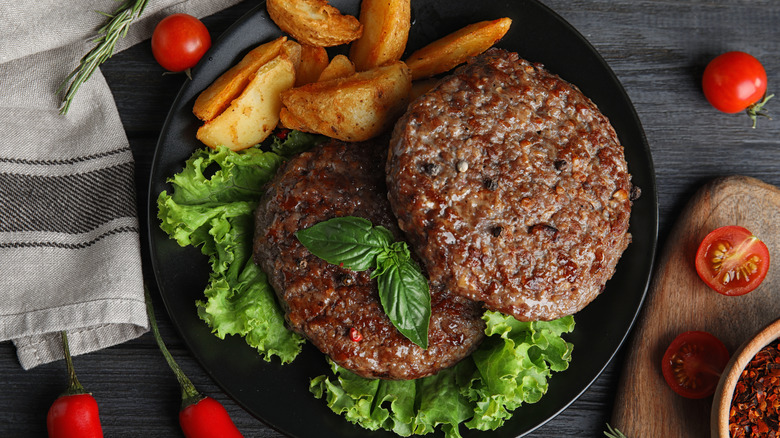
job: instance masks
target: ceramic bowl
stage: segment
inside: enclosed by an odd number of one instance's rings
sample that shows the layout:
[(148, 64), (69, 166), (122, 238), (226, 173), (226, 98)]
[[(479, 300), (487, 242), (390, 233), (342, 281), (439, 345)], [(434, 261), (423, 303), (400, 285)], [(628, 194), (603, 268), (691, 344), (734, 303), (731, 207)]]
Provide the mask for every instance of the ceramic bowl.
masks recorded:
[(720, 378), (714, 397), (711, 414), (711, 438), (729, 438), (729, 413), (735, 388), (741, 374), (745, 367), (756, 354), (764, 347), (780, 337), (780, 318), (764, 328), (744, 343), (739, 348), (732, 356)]

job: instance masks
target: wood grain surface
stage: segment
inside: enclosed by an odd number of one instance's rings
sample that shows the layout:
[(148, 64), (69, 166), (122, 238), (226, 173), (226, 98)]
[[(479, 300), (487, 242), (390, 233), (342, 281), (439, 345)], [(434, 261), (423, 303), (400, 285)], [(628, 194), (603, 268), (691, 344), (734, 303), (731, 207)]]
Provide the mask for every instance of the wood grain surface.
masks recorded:
[[(579, 31), (595, 47), (616, 74), (631, 99), (643, 125), (654, 160), (659, 201), (659, 251), (675, 242), (667, 237), (683, 206), (704, 183), (723, 175), (749, 175), (780, 186), (780, 101), (767, 105), (775, 120), (760, 119), (758, 129), (751, 129), (746, 115), (725, 115), (712, 109), (701, 94), (700, 75), (709, 59), (728, 50), (748, 51), (764, 63), (772, 92), (780, 92), (780, 2), (772, 0), (540, 0)], [(174, 376), (170, 373), (150, 333), (133, 341), (73, 359), (81, 382), (98, 398), (105, 434), (111, 438), (162, 437), (181, 437), (176, 417), (180, 396)], [(141, 230), (157, 225), (145, 223), (149, 174), (156, 141), (168, 111), (185, 79), (182, 75), (165, 75), (153, 58), (148, 40), (113, 56), (101, 69), (112, 91), (136, 161), (135, 173)], [(49, 405), (68, 384), (62, 361), (25, 371), (20, 368), (13, 345), (4, 341), (0, 346), (0, 436), (18, 438), (46, 437), (45, 418)], [(611, 421), (616, 391), (626, 355), (631, 346), (627, 344), (579, 399), (549, 422), (526, 436), (533, 438), (602, 437), (607, 422)], [(188, 351), (153, 290), (160, 328), (171, 352), (200, 390), (223, 403), (244, 435), (255, 438), (279, 438), (284, 436), (247, 413), (225, 395)], [(247, 1), (203, 19), (214, 39), (259, 2)], [(146, 239), (141, 240), (148, 283), (153, 284)], [(632, 438), (663, 436), (647, 432), (628, 436)]]
[[(780, 280), (780, 188), (740, 175), (715, 180), (703, 186), (692, 198), (670, 234), (668, 242), (659, 259), (655, 276), (631, 342), (616, 397), (612, 424), (628, 436), (699, 438), (708, 436), (710, 428), (710, 413), (713, 397), (695, 400), (680, 397), (669, 388), (661, 374), (661, 359), (667, 347), (678, 334), (690, 330), (707, 331), (722, 340), (731, 354), (762, 328), (780, 316), (777, 287)], [(724, 296), (713, 291), (698, 277), (694, 265), (695, 255), (699, 244), (710, 231), (727, 224), (744, 226), (767, 244), (770, 253), (779, 259), (770, 265), (770, 270), (764, 282), (751, 293), (736, 297)]]

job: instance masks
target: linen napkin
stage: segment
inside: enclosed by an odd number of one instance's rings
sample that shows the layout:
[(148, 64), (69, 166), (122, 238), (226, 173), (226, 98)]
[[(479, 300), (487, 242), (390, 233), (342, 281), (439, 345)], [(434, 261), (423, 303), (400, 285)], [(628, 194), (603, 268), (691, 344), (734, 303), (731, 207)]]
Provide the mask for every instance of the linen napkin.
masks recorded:
[[(64, 78), (78, 65), (78, 60), (94, 46), (95, 33), (108, 19), (96, 11), (112, 13), (122, 3), (112, 0), (26, 0), (0, 3), (0, 341), (13, 341), (21, 365), (25, 370), (63, 357), (59, 331), (67, 330), (72, 355), (79, 355), (137, 338), (148, 330), (144, 296), (132, 154), (110, 90), (99, 70), (81, 86), (66, 116), (59, 114), (60, 96), (55, 92)], [(143, 14), (133, 23), (126, 37), (118, 43), (116, 52), (149, 38), (156, 24), (167, 15), (183, 11), (199, 18), (236, 4), (240, 0), (149, 0)]]

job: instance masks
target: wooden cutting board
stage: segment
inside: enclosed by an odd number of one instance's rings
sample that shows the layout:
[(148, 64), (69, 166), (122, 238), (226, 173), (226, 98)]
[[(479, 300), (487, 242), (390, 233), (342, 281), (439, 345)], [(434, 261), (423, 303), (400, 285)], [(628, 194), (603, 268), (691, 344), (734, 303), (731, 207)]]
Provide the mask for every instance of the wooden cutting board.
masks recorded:
[[(669, 388), (661, 373), (661, 358), (668, 345), (679, 333), (690, 330), (701, 330), (709, 332), (721, 339), (731, 353), (761, 328), (780, 317), (780, 291), (777, 286), (780, 281), (780, 189), (750, 177), (732, 176), (714, 180), (700, 189), (689, 202), (662, 247), (646, 302), (626, 349), (626, 361), (623, 368), (610, 424), (629, 437), (700, 438), (709, 436), (709, 419), (713, 396), (698, 401), (680, 397)], [(699, 243), (711, 230), (726, 225), (739, 225), (748, 229), (767, 244), (772, 260), (767, 278), (755, 291), (739, 297), (729, 297), (718, 294), (704, 284), (695, 272), (694, 259)]]

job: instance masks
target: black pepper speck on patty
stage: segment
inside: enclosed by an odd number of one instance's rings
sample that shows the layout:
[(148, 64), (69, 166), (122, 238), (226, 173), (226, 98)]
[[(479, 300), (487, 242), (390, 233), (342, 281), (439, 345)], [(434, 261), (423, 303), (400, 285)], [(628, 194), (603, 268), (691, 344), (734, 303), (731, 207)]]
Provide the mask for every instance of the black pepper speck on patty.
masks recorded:
[(400, 226), (425, 265), (431, 281), (443, 284), (449, 290), (521, 320), (549, 320), (575, 313), (592, 301), (602, 290), (631, 239), (628, 230), (632, 188), (623, 151), (613, 127), (599, 109), (573, 85), (510, 52), (492, 48), (441, 81), (435, 88), (412, 103), (394, 130), (386, 167), (390, 202)]
[(435, 283), (430, 284), (432, 312), (429, 331), (429, 348), (424, 350), (411, 342), (398, 332), (382, 310), (378, 295), (376, 280), (370, 278), (370, 272), (354, 272), (326, 262), (311, 254), (294, 236), (295, 232), (334, 217), (358, 216), (389, 229), (397, 239), (402, 237), (387, 200), (383, 169), (387, 150), (385, 144), (332, 142), (301, 154), (287, 162), (269, 185), (256, 213), (254, 259), (266, 273), (284, 308), (289, 326), (303, 335), (338, 364), (364, 377), (391, 379), (412, 379), (426, 376), (453, 365), (473, 351), (484, 337), (481, 305), (447, 291)]

